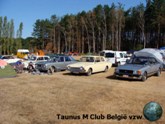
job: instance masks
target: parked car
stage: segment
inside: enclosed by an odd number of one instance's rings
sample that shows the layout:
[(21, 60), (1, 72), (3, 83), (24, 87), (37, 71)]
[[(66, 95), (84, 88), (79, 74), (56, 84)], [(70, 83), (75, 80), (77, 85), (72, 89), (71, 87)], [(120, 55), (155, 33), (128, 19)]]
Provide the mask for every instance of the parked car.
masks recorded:
[(35, 63), (45, 61), (47, 61), (51, 58), (49, 56), (32, 56), (31, 58), (26, 61), (23, 62), (24, 66), (24, 68), (28, 68), (29, 63), (31, 62), (33, 65), (34, 67), (35, 65)]
[(86, 57), (82, 57), (80, 60), (80, 62), (73, 64), (71, 64), (67, 66), (68, 70), (72, 73), (86, 73), (88, 76), (92, 74), (92, 73), (104, 71), (105, 72), (109, 71), (107, 70), (110, 69), (112, 65), (112, 63), (108, 62), (106, 62), (104, 57), (100, 56), (84, 56)]
[(139, 57), (134, 56), (133, 58), (129, 60), (130, 61), (126, 63), (128, 64), (122, 65), (116, 68), (114, 73), (115, 77), (126, 78), (136, 79), (140, 79), (140, 80), (144, 81), (146, 80), (148, 76), (155, 75), (160, 76), (162, 68), (162, 64), (159, 62), (158, 62), (156, 58), (152, 57), (146, 57), (142, 56), (144, 57), (137, 56)]
[(18, 61), (22, 59), (17, 58), (13, 57), (15, 56), (9, 55), (2, 55), (0, 58), (1, 59), (5, 61), (10, 64), (12, 63), (16, 63)]
[(125, 64), (127, 59), (129, 59), (127, 56), (126, 51), (116, 51), (108, 50), (104, 50), (100, 52), (100, 56), (104, 56), (106, 59), (106, 61), (110, 62), (114, 65), (117, 66)]
[(66, 70), (67, 69), (67, 65), (78, 62), (73, 58), (73, 57), (65, 55), (63, 55), (59, 56), (61, 55), (57, 56), (53, 58), (49, 61), (44, 62), (40, 62), (36, 63), (36, 69), (40, 71), (54, 72), (62, 70)]

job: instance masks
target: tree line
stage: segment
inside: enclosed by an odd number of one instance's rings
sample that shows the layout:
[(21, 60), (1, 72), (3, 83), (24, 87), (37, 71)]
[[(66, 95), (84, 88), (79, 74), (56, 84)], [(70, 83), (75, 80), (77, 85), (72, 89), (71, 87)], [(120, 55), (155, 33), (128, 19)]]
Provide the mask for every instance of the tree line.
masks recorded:
[[(112, 50), (137, 50), (148, 47), (157, 48), (161, 46), (165, 46), (165, 0), (146, 0), (146, 7), (144, 4), (140, 4), (134, 7), (128, 8), (130, 9), (124, 10), (123, 4), (116, 4), (118, 5), (112, 4), (111, 6), (107, 5), (98, 5), (94, 8), (88, 12), (84, 11), (80, 12), (76, 14), (67, 14), (62, 17), (60, 17), (53, 15), (48, 19), (37, 19), (34, 24), (32, 36), (22, 40), (21, 48), (27, 48), (33, 51), (40, 49), (48, 51), (55, 53), (62, 53), (71, 51), (75, 51), (81, 53), (98, 53), (99, 51), (107, 49)], [(3, 50), (3, 53), (6, 48), (7, 53), (7, 47)]]
[(17, 49), (22, 48), (22, 40), (21, 36), (22, 38), (23, 23), (21, 22), (19, 26), (19, 28), (16, 33), (16, 38), (15, 35), (14, 25), (14, 21), (12, 18), (9, 22), (6, 16), (5, 17), (1, 17), (0, 15), (0, 55), (5, 54), (15, 54), (17, 50)]

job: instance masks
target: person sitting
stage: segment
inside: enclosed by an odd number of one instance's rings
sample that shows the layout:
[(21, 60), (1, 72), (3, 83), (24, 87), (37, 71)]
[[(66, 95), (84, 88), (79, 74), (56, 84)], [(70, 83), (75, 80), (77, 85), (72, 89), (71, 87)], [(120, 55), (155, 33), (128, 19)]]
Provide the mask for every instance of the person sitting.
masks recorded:
[(23, 72), (24, 64), (23, 65), (22, 60), (20, 60), (16, 62), (16, 68), (15, 66), (17, 73), (22, 73)]

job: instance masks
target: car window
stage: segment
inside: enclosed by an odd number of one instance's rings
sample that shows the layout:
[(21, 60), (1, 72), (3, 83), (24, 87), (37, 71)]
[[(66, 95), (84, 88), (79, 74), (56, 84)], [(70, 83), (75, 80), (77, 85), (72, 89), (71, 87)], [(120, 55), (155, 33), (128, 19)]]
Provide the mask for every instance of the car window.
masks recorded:
[(64, 62), (64, 57), (60, 57), (58, 61), (59, 62)]
[(94, 57), (83, 57), (79, 60), (82, 62), (94, 62)]
[(100, 57), (96, 57), (95, 62), (100, 62)]
[(114, 53), (106, 53), (105, 56), (107, 58), (114, 58)]
[(150, 64), (155, 64), (157, 62), (156, 59), (152, 58), (149, 59)]
[(120, 53), (120, 57), (123, 58), (124, 57), (123, 53)]
[(102, 62), (105, 61), (103, 57), (101, 57), (101, 60)]
[(45, 60), (49, 60), (49, 57), (44, 57)]
[(68, 62), (66, 61), (71, 61), (71, 59), (69, 57), (65, 57), (65, 61)]
[(38, 60), (44, 60), (44, 58), (43, 57), (39, 57), (39, 58), (36, 59)]

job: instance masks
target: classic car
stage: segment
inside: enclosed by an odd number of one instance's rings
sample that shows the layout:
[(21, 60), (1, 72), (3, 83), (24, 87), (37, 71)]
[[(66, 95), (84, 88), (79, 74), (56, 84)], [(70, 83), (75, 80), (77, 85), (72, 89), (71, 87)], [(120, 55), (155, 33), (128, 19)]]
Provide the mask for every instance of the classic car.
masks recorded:
[(88, 76), (92, 74), (93, 73), (100, 72), (104, 71), (105, 72), (109, 71), (107, 70), (110, 69), (112, 65), (112, 63), (108, 62), (106, 62), (104, 57), (100, 56), (84, 56), (86, 57), (82, 57), (80, 60), (80, 62), (73, 64), (71, 64), (67, 66), (68, 70), (72, 73), (86, 73)]
[(53, 58), (49, 61), (44, 62), (40, 62), (36, 63), (36, 66), (35, 66), (37, 70), (42, 71), (46, 71), (50, 72), (48, 71), (54, 72), (62, 70), (66, 70), (67, 69), (67, 65), (70, 64), (78, 62), (73, 58), (71, 56), (63, 55), (59, 56), (61, 55), (57, 56)]
[(152, 57), (145, 57), (135, 56), (124, 65), (122, 65), (116, 68), (114, 74), (115, 77), (120, 78), (124, 78), (139, 79), (143, 81), (145, 81), (146, 80), (148, 76), (155, 75), (160, 76), (162, 68), (162, 64), (159, 62), (158, 62), (156, 58)]
[(18, 58), (13, 57), (15, 56), (9, 55), (2, 55), (0, 58), (1, 59), (5, 61), (10, 64), (15, 63), (18, 61), (22, 60)]
[(24, 67), (24, 68), (28, 68), (29, 63), (32, 63), (35, 67), (35, 63), (45, 61), (47, 61), (51, 58), (48, 56), (32, 56), (31, 58), (26, 61), (23, 61)]

